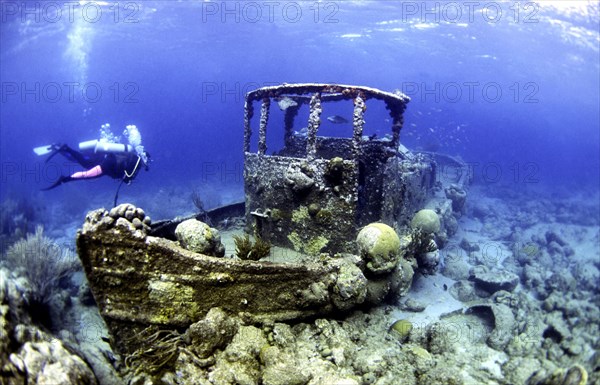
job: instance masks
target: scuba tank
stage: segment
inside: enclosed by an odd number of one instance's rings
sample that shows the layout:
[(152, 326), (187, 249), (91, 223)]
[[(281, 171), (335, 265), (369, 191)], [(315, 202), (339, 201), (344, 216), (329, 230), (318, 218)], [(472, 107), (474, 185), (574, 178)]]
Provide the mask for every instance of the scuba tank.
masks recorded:
[(95, 147), (98, 142), (98, 141), (96, 138), (95, 140), (91, 140), (82, 142), (78, 145), (80, 151), (85, 152), (87, 152), (95, 150)]
[(79, 147), (80, 151), (84, 152), (103, 153), (121, 153), (134, 152), (134, 147), (128, 144), (116, 143), (98, 140), (90, 140), (79, 143)]

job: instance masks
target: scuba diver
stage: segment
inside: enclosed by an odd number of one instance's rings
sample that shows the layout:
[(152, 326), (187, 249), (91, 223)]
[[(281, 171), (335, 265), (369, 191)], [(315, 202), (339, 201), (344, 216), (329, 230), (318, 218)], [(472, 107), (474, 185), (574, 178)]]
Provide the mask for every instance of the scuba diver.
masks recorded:
[(141, 135), (135, 125), (128, 125), (124, 133), (128, 138), (129, 144), (118, 143), (118, 138), (111, 133), (109, 124), (104, 124), (101, 129), (101, 139), (83, 142), (79, 144), (79, 152), (64, 144), (38, 147), (33, 150), (39, 155), (51, 154), (46, 161), (50, 161), (56, 154), (60, 154), (69, 160), (77, 163), (87, 170), (79, 171), (67, 176), (60, 176), (56, 182), (42, 190), (50, 190), (60, 185), (71, 181), (96, 178), (106, 175), (121, 180), (120, 187), (123, 182), (128, 184), (135, 178), (142, 167), (147, 171), (149, 167), (150, 156), (141, 144)]

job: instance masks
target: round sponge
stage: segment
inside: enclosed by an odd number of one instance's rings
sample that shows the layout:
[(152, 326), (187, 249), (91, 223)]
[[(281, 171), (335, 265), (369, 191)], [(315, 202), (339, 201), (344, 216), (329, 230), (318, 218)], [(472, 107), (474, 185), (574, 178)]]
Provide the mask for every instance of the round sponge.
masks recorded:
[(357, 236), (357, 244), (359, 253), (367, 262), (367, 268), (374, 273), (386, 273), (392, 271), (396, 266), (400, 257), (400, 240), (394, 229), (387, 225), (382, 223), (371, 223), (363, 228)]
[(436, 212), (430, 209), (424, 209), (417, 212), (414, 216), (411, 222), (411, 227), (415, 229), (419, 229), (425, 233), (430, 234), (439, 232), (440, 228), (440, 221), (439, 217)]

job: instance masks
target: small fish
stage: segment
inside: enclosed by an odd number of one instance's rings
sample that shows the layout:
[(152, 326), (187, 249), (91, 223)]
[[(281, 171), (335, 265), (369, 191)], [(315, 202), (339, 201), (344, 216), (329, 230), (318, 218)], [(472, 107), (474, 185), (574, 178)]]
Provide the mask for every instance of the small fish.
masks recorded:
[(307, 127), (303, 127), (300, 131), (294, 131), (294, 135), (299, 136), (301, 136), (306, 137), (308, 134), (308, 129)]
[(328, 117), (327, 116), (327, 120), (335, 124), (341, 124), (348, 123), (348, 120), (341, 116), (337, 115), (333, 115)]

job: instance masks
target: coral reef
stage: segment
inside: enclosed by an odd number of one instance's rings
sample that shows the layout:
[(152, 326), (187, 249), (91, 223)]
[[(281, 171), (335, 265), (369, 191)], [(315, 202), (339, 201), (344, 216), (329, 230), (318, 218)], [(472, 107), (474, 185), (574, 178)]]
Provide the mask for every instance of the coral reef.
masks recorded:
[(33, 325), (33, 320), (30, 314), (34, 291), (25, 277), (13, 276), (5, 268), (0, 268), (0, 360), (1, 380), (2, 384), (58, 384), (91, 385), (98, 384), (95, 374), (80, 353), (75, 352), (72, 345), (68, 346), (63, 342), (50, 334), (42, 328)]
[[(397, 266), (386, 274), (376, 274), (367, 267), (368, 257), (344, 253), (320, 256), (314, 259), (337, 266), (329, 272), (333, 280), (309, 280), (287, 299), (288, 303), (300, 297), (304, 309), (312, 309), (331, 300), (338, 316), (335, 320), (317, 315), (314, 319), (287, 323), (277, 319), (262, 319), (258, 322), (243, 311), (230, 311), (231, 303), (220, 298), (207, 311), (195, 314), (195, 319), (171, 332), (157, 327), (146, 332), (161, 347), (148, 356), (127, 359), (132, 369), (128, 375), (132, 384), (154, 383), (175, 384), (265, 384), (328, 385), (332, 383), (385, 385), (398, 383), (398, 379), (407, 384), (529, 384), (592, 384), (598, 381), (600, 362), (597, 353), (600, 312), (597, 299), (598, 266), (573, 258), (579, 251), (572, 238), (557, 230), (538, 230), (530, 237), (519, 229), (510, 237), (525, 246), (502, 248), (509, 253), (506, 258), (486, 261), (480, 233), (459, 231), (458, 240), (469, 238), (445, 257), (444, 274), (452, 275), (456, 282), (446, 280), (437, 283), (440, 294), (446, 289), (464, 303), (458, 310), (443, 314), (427, 322), (420, 322), (445, 300), (428, 297), (408, 298), (398, 307), (380, 305), (383, 298), (398, 300), (388, 294), (396, 292), (406, 293), (412, 281), (413, 268), (420, 272), (437, 263), (437, 236), (417, 228), (400, 233)], [(227, 276), (214, 265), (204, 271), (198, 259), (193, 258), (194, 267), (201, 275), (216, 277), (211, 290), (219, 291), (222, 286), (235, 292), (238, 278)], [(310, 204), (288, 213), (300, 223), (311, 223), (325, 207)], [(156, 276), (150, 288), (180, 298), (190, 298), (183, 286), (166, 286)], [(380, 304), (364, 312), (347, 313), (360, 304)], [(146, 234), (138, 242), (158, 247), (156, 241)], [(419, 280), (439, 280), (441, 276), (420, 274)], [(239, 306), (252, 306), (255, 299), (236, 295), (248, 302)], [(506, 227), (501, 221), (502, 209), (491, 219)], [(87, 235), (96, 240), (103, 235), (93, 232)], [(280, 280), (279, 276), (267, 274), (270, 280)], [(104, 250), (108, 255), (117, 254), (111, 248)], [(130, 237), (122, 237), (121, 242), (133, 242)], [(180, 257), (169, 254), (176, 264)], [(162, 270), (163, 277), (174, 272)], [(262, 291), (254, 297), (269, 296)], [(237, 261), (252, 266), (252, 261)], [(445, 215), (441, 225), (445, 227), (447, 219)], [(465, 259), (465, 248), (471, 250)], [(139, 243), (131, 243), (132, 251)]]
[[(149, 381), (171, 384), (230, 385), (241, 384), (290, 385), (371, 384), (396, 384), (400, 378), (403, 384), (413, 385), (440, 384), (462, 384), (462, 380), (449, 365), (433, 363), (443, 358), (445, 353), (433, 353), (412, 340), (413, 328), (406, 323), (397, 323), (405, 343), (399, 345), (397, 336), (389, 332), (388, 316), (381, 309), (370, 313), (356, 312), (341, 322), (318, 318), (315, 322), (290, 325), (282, 323), (267, 324), (260, 328), (245, 324), (235, 317), (228, 316), (219, 309), (212, 309), (204, 319), (188, 328), (186, 335), (194, 336), (185, 339), (171, 370), (155, 375), (144, 373), (134, 377), (132, 383), (140, 384)], [(370, 325), (367, 331), (363, 325)]]
[[(138, 208), (131, 204), (124, 203), (113, 208), (109, 211), (108, 216), (115, 221), (117, 226), (128, 227), (128, 228), (132, 227), (136, 230), (142, 230), (147, 232), (150, 228), (151, 218), (145, 214), (144, 209)], [(107, 218), (107, 223), (111, 220)]]

